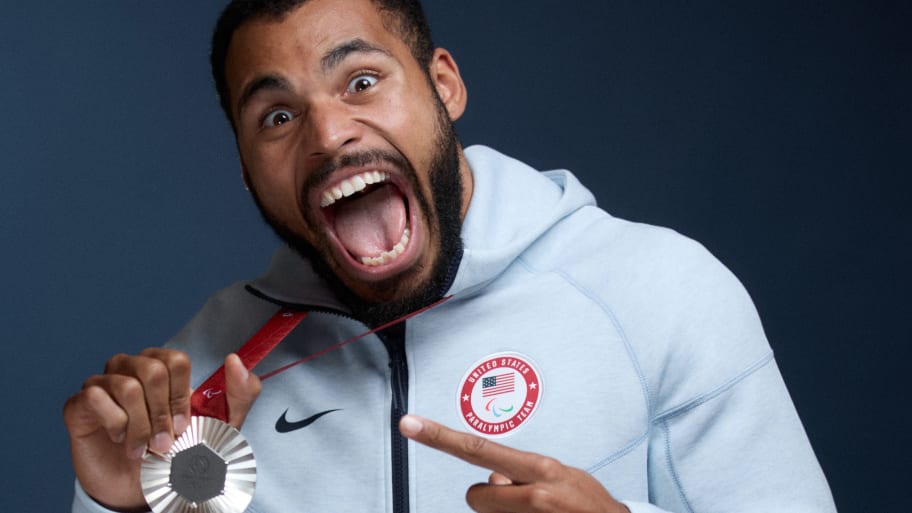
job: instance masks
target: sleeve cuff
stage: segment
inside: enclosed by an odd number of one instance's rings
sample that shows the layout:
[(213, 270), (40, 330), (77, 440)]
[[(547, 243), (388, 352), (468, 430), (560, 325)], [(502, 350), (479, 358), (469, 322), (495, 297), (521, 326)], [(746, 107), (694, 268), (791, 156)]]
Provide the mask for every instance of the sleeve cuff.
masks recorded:
[(623, 500), (619, 501), (626, 506), (630, 511), (630, 513), (669, 513), (669, 512), (651, 504), (647, 503), (630, 501)]
[(72, 508), (72, 513), (119, 513), (105, 508), (99, 504), (86, 493), (77, 480), (75, 482), (75, 493)]

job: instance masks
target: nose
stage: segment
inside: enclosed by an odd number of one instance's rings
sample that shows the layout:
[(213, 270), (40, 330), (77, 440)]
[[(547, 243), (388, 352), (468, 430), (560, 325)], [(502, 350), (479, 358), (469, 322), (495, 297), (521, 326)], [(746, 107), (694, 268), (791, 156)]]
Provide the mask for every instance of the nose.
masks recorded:
[(328, 101), (323, 103), (311, 105), (306, 114), (307, 129), (304, 135), (305, 139), (306, 152), (309, 157), (320, 158), (333, 155), (345, 146), (358, 141), (362, 137), (363, 125), (356, 120), (348, 106), (343, 103)]

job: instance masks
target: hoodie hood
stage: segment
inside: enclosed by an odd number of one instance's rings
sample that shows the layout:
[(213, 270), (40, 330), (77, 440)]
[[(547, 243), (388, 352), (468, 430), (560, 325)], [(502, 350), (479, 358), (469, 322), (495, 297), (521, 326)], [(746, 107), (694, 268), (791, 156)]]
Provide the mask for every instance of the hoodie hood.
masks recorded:
[[(464, 150), (473, 178), (473, 195), (462, 228), (464, 250), (455, 279), (447, 294), (470, 293), (481, 288), (502, 273), (515, 259), (553, 226), (581, 207), (595, 205), (595, 198), (569, 171), (563, 170), (540, 172), (523, 163), (484, 146), (471, 146)], [(258, 295), (282, 304), (325, 308), (345, 312), (350, 311), (326, 286), (306, 260), (289, 247), (285, 246), (276, 251), (266, 273), (247, 286)]]
[(538, 171), (524, 163), (484, 146), (471, 146), (464, 151), (472, 172), (474, 183), (473, 196), (463, 224), (462, 233), (464, 252), (460, 266), (449, 294), (470, 292), (484, 286), (499, 275), (523, 252), (558, 222), (582, 207), (596, 205), (594, 196), (568, 170)]

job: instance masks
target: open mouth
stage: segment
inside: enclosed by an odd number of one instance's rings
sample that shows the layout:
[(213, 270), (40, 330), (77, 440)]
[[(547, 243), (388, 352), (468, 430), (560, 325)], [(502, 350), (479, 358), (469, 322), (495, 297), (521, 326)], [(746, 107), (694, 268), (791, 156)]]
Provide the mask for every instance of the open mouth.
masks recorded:
[(320, 194), (320, 210), (338, 242), (355, 262), (370, 268), (378, 268), (394, 264), (407, 250), (411, 236), (409, 202), (399, 181), (388, 172), (374, 169), (360, 172), (330, 184)]

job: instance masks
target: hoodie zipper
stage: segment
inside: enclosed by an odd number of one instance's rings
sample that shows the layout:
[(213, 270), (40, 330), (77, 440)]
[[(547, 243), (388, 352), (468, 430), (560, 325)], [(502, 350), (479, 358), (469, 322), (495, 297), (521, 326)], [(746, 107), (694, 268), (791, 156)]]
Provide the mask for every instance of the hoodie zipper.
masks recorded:
[(393, 488), (393, 513), (407, 513), (409, 509), (409, 484), (408, 447), (407, 440), (399, 433), (398, 425), (401, 418), (408, 412), (408, 366), (405, 351), (405, 321), (377, 332), (388, 352), (391, 381), (391, 411), (390, 415), (391, 457)]
[[(387, 350), (389, 357), (391, 396), (390, 425), (391, 447), (391, 460), (393, 487), (393, 513), (409, 513), (409, 488), (408, 447), (407, 440), (399, 433), (398, 425), (401, 418), (408, 412), (408, 368), (405, 350), (406, 321), (403, 321), (376, 332)], [(352, 320), (356, 320), (348, 313), (330, 308), (290, 303), (274, 299), (249, 284), (245, 288), (250, 293), (259, 298), (283, 307), (331, 314)]]
[[(409, 513), (409, 487), (408, 442), (401, 434), (398, 427), (399, 422), (408, 410), (408, 367), (405, 349), (406, 321), (403, 321), (376, 332), (387, 350), (389, 357), (391, 396), (390, 422), (393, 513)], [(249, 284), (245, 288), (252, 294), (267, 301), (287, 307), (302, 308), (336, 314), (349, 319), (354, 319), (351, 315), (337, 310), (320, 307), (314, 308), (299, 304), (292, 304), (274, 299)], [(448, 290), (451, 286), (462, 257), (462, 251), (458, 251), (450, 265), (443, 291)]]

